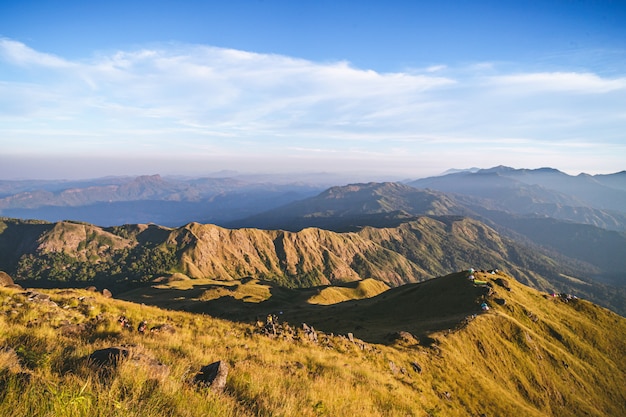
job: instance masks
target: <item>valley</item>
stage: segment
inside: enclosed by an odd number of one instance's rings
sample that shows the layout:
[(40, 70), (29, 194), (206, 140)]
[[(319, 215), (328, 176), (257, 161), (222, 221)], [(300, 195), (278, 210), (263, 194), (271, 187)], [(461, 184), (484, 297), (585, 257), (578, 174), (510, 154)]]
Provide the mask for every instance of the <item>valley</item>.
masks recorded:
[[(28, 210), (47, 211), (52, 203), (62, 215), (77, 214), (72, 221), (0, 217), (0, 396), (0, 415), (29, 415), (28, 404), (49, 415), (121, 415), (125, 416), (198, 415), (258, 416), (263, 415), (464, 416), (521, 414), (531, 416), (600, 416), (624, 414), (626, 308), (624, 212), (608, 196), (621, 197), (623, 175), (570, 177), (555, 170), (516, 170), (498, 167), (409, 182), (356, 183), (317, 190), (310, 185), (252, 185), (230, 180), (198, 181), (207, 191), (202, 195), (191, 182), (149, 177), (105, 181), (109, 202), (96, 184), (70, 192), (61, 184), (47, 184), (49, 194), (36, 193), (21, 182), (18, 197), (7, 196), (17, 185), (4, 186), (4, 204), (32, 200)], [(163, 225), (153, 222), (110, 223), (124, 213), (113, 209), (125, 204), (140, 218), (139, 204), (168, 219)], [(220, 384), (197, 385), (197, 377), (208, 364), (219, 364), (229, 371)], [(123, 353), (118, 359), (95, 366), (90, 358), (103, 348)], [(104, 203), (105, 226), (79, 219)], [(216, 222), (181, 221), (211, 212), (219, 214)], [(157, 330), (137, 332), (138, 323)]]

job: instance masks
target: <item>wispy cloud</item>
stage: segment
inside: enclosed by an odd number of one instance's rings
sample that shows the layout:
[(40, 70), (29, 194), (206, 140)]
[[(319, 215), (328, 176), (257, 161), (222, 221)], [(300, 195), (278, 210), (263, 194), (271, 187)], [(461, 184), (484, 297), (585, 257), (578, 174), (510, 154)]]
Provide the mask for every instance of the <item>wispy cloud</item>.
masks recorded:
[[(320, 63), (278, 55), (264, 54), (198, 45), (163, 44), (156, 47), (94, 55), (77, 61), (40, 52), (12, 39), (0, 39), (0, 69), (20, 69), (19, 76), (0, 78), (0, 133), (4, 152), (89, 152), (112, 155), (137, 152), (159, 155), (218, 155), (308, 157), (312, 154), (344, 156), (348, 160), (367, 155), (385, 160), (385, 166), (393, 167), (394, 161), (403, 160), (406, 167), (421, 157), (431, 159), (444, 152), (458, 159), (508, 152), (537, 157), (545, 144), (558, 142), (563, 153), (571, 143), (621, 144), (626, 126), (623, 107), (626, 76), (608, 78), (589, 72), (505, 72), (495, 63), (474, 64), (463, 68), (452, 68), (443, 64), (409, 72), (385, 73), (356, 68), (345, 62)], [(63, 136), (72, 137), (72, 142), (58, 139)]]
[(36, 51), (20, 42), (4, 38), (6, 39), (0, 39), (0, 56), (7, 61), (20, 66), (34, 66), (52, 68), (59, 68), (63, 69), (72, 67), (73, 64), (63, 59), (50, 54), (43, 53)]
[[(525, 92), (530, 93), (567, 92), (589, 94), (601, 94), (619, 90), (626, 90), (626, 77), (614, 78), (603, 78), (595, 74), (589, 73), (557, 72), (545, 73), (535, 73), (503, 75), (493, 77), (489, 80), (499, 86), (510, 88), (522, 88)], [(519, 93), (520, 89), (515, 91)]]

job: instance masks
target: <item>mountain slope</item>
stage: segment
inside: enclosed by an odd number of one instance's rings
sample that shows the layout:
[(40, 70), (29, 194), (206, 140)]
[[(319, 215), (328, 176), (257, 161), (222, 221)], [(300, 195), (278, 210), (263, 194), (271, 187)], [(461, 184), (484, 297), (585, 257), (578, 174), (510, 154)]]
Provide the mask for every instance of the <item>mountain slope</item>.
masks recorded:
[(478, 265), (510, 271), (523, 281), (539, 289), (573, 292), (620, 312), (626, 311), (626, 294), (623, 290), (589, 280), (599, 269), (593, 265), (536, 249), (504, 237), (483, 223), (467, 218), (449, 216), (435, 217), (421, 216), (395, 227), (382, 228), (364, 227), (358, 232), (339, 233), (311, 228), (297, 232), (251, 229), (227, 229), (216, 226), (192, 223), (180, 228), (166, 228), (155, 225), (129, 225), (103, 229), (92, 225), (63, 222), (55, 224), (4, 219), (0, 224), (0, 248), (7, 248), (2, 254), (0, 267), (28, 285), (69, 285), (76, 282), (94, 282), (116, 290), (143, 283), (164, 275), (180, 272), (189, 277), (231, 280), (249, 276), (274, 282), (287, 287), (306, 287), (374, 278), (393, 286), (419, 281), (442, 274), (451, 269), (459, 270)]
[(444, 194), (435, 191), (421, 190), (399, 183), (379, 183), (355, 184), (332, 187), (316, 196), (294, 202), (248, 218), (229, 223), (229, 227), (254, 227), (268, 229), (282, 229), (296, 231), (308, 227), (316, 227), (338, 231), (354, 231), (365, 225), (386, 227), (398, 224), (415, 215), (465, 215), (469, 211)]
[(496, 167), (475, 172), (463, 172), (411, 181), (409, 185), (457, 194), (459, 203), (466, 205), (471, 211), (477, 208), (504, 211), (515, 214), (554, 217), (552, 218), (593, 225), (612, 230), (626, 231), (626, 194), (624, 190), (626, 186), (626, 176), (615, 174), (604, 179), (583, 175), (573, 177), (554, 169), (520, 170), (504, 167)]
[[(267, 415), (302, 416), (460, 416), (618, 416), (626, 414), (626, 339), (626, 319), (584, 300), (549, 296), (526, 287), (507, 274), (475, 274), (486, 285), (469, 282), (467, 273), (457, 273), (419, 283), (394, 288), (367, 299), (324, 305), (289, 304), (276, 328), (276, 336), (255, 324), (175, 311), (103, 297), (98, 293), (75, 289), (30, 291), (0, 287), (0, 346), (0, 414), (8, 417), (45, 414), (60, 416), (120, 415), (149, 417), (167, 415), (225, 415), (236, 417)], [(221, 360), (229, 369), (223, 391), (196, 385), (193, 378), (204, 365)], [(128, 358), (102, 368), (86, 360), (94, 351), (111, 346), (130, 348)], [(169, 331), (142, 334), (119, 326), (120, 315), (135, 324), (145, 319), (151, 327), (168, 326)], [(282, 298), (273, 305), (239, 300), (254, 312), (268, 313), (288, 300), (271, 288), (270, 297)], [(198, 301), (199, 306), (226, 305), (220, 299)], [(234, 296), (248, 285), (260, 285), (248, 280), (230, 293)], [(489, 311), (480, 310), (482, 301), (491, 306)]]

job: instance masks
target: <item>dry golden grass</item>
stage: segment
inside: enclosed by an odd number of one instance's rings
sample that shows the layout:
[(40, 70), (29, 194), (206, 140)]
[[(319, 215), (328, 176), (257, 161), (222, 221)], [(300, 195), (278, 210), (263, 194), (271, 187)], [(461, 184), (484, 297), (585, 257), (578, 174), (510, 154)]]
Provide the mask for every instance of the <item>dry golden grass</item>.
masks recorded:
[(373, 297), (389, 289), (389, 286), (381, 281), (370, 279), (366, 279), (348, 284), (324, 287), (315, 295), (308, 299), (310, 304), (329, 305), (351, 300), (355, 300)]
[[(29, 301), (22, 291), (0, 287), (0, 410), (1, 416), (245, 416), (476, 416), (483, 413), (489, 416), (609, 416), (626, 415), (626, 358), (626, 319), (582, 300), (566, 303), (520, 285), (507, 275), (484, 275), (479, 278), (489, 281), (496, 293), (486, 298), (493, 309), (456, 329), (431, 332), (429, 347), (407, 340), (385, 345), (319, 333), (319, 343), (289, 336), (267, 337), (253, 325), (111, 299), (83, 290), (41, 290), (57, 304)], [(428, 302), (420, 297), (442, 291), (467, 293), (475, 312), (479, 313), (471, 284), (460, 274), (411, 287), (363, 301), (380, 314), (383, 300), (409, 306)], [(157, 374), (129, 359), (108, 375), (89, 366), (84, 358), (98, 348), (125, 345), (170, 367), (168, 374)], [(231, 367), (223, 394), (195, 386), (191, 381), (200, 367), (218, 360), (225, 360)], [(136, 325), (146, 319), (150, 326), (168, 323), (176, 328), (176, 333), (143, 334), (122, 329), (116, 319), (123, 314)], [(63, 330), (67, 324), (89, 324), (85, 330), (73, 335)], [(506, 278), (512, 291), (496, 285), (495, 278)], [(377, 324), (395, 328), (390, 318)], [(261, 285), (252, 281), (240, 287)], [(440, 312), (452, 308), (439, 305)]]

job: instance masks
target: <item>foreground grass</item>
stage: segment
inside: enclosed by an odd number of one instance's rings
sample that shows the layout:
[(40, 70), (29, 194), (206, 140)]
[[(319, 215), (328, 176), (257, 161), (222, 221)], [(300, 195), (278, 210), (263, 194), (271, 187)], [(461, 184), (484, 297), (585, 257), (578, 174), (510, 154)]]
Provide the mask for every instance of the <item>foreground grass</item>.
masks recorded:
[[(350, 341), (346, 337), (321, 335), (318, 344), (297, 336), (270, 338), (253, 326), (216, 319), (210, 316), (171, 311), (102, 297), (98, 294), (80, 290), (43, 290), (55, 304), (45, 301), (29, 301), (23, 291), (0, 287), (0, 415), (5, 416), (360, 416), (432, 416), (523, 415), (527, 416), (626, 415), (625, 338), (625, 319), (584, 301), (574, 304), (559, 303), (513, 282), (511, 292), (497, 290), (506, 302), (459, 330), (432, 335), (435, 342), (430, 348), (408, 341), (389, 346)], [(156, 373), (146, 366), (127, 359), (111, 372), (90, 366), (85, 358), (96, 349), (112, 346), (127, 346), (168, 366), (165, 374)], [(194, 385), (193, 378), (200, 368), (221, 359), (231, 366), (224, 392)], [(136, 325), (146, 319), (150, 326), (170, 324), (176, 333), (142, 333), (122, 329), (116, 319), (123, 315)], [(75, 334), (67, 330), (67, 324), (88, 324)]]

